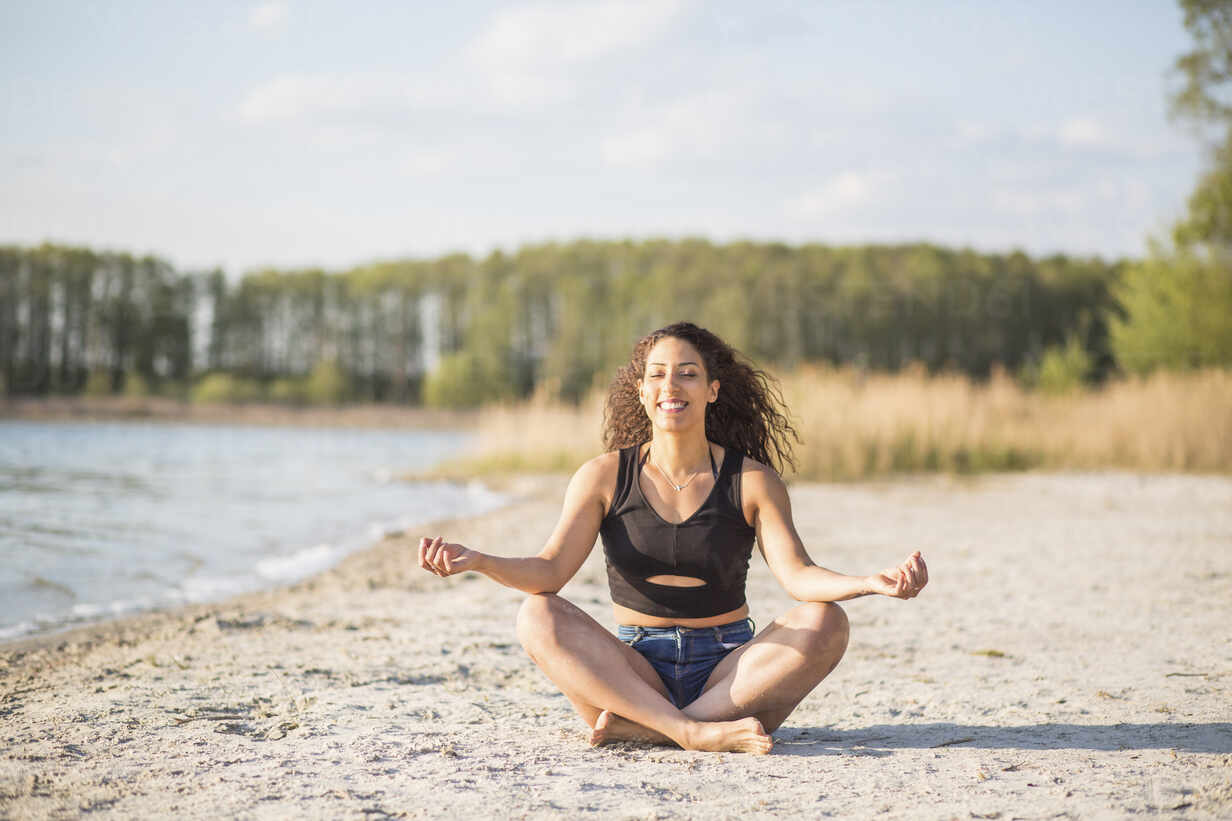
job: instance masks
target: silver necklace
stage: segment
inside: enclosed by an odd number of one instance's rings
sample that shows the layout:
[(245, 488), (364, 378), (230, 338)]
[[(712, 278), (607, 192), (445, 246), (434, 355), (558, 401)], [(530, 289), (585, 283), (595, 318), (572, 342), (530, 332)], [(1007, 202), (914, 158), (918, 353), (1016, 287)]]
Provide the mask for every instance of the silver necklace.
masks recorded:
[(677, 493), (686, 488), (702, 471), (694, 471), (691, 475), (683, 484), (676, 484), (654, 458), (652, 447), (648, 449), (648, 457), (651, 462), (664, 478), (673, 488)]

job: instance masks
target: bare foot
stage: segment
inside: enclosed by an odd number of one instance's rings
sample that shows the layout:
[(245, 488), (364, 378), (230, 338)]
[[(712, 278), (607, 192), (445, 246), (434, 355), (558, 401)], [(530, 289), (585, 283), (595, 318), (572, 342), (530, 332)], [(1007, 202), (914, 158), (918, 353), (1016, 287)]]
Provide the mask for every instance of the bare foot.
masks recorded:
[(598, 746), (617, 741), (638, 741), (659, 744), (674, 744), (671, 739), (662, 734), (604, 710), (599, 715), (590, 737), (591, 746)]
[(684, 748), (693, 750), (746, 752), (756, 754), (768, 754), (773, 746), (773, 740), (757, 718), (751, 717), (735, 721), (725, 722), (699, 722), (690, 730)]

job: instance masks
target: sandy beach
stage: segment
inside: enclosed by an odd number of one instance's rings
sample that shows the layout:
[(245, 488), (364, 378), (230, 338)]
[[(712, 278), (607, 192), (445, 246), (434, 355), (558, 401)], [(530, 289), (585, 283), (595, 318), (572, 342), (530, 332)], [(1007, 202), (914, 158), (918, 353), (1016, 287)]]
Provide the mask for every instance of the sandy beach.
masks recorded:
[[(876, 596), (847, 602), (853, 636), (845, 659), (776, 734), (772, 755), (709, 754), (633, 744), (588, 748), (585, 727), (517, 645), (512, 623), (522, 595), (472, 574), (442, 580), (418, 570), (412, 555), (417, 536), (441, 534), (488, 552), (516, 555), (537, 552), (557, 518), (564, 478), (514, 480), (515, 504), (476, 519), (437, 523), (382, 542), (297, 587), (0, 646), (0, 816), (11, 818), (103, 817), (377, 818), (386, 817), (743, 818), (778, 817), (987, 818), (1122, 818), (1142, 814), (1214, 819), (1232, 817), (1232, 478), (1111, 474), (1000, 474), (970, 480), (936, 477), (850, 485), (795, 485), (792, 496), (797, 525), (816, 562), (844, 572), (871, 573), (921, 549), (933, 579), (920, 598), (905, 603)], [(613, 628), (599, 549), (562, 594)], [(755, 556), (748, 590), (754, 618), (761, 626), (793, 604)]]

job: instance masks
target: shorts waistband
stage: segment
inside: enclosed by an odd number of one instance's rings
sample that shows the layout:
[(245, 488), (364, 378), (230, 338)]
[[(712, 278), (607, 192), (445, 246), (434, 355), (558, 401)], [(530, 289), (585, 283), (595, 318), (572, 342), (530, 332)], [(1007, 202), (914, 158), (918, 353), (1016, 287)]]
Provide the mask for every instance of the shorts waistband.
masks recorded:
[(672, 627), (648, 627), (636, 625), (618, 625), (617, 635), (621, 640), (635, 642), (646, 636), (669, 636), (683, 638), (691, 634), (706, 633), (711, 633), (719, 640), (725, 632), (740, 629), (747, 629), (752, 633), (756, 632), (754, 619), (749, 617), (724, 624), (708, 627), (698, 627), (694, 628), (678, 626)]

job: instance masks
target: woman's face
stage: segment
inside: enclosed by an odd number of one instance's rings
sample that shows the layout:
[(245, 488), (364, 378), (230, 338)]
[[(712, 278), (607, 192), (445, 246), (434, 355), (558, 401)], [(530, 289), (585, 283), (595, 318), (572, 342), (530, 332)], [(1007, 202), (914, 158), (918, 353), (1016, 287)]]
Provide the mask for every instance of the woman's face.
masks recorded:
[(641, 402), (654, 427), (666, 430), (682, 430), (704, 422), (707, 404), (717, 399), (719, 384), (717, 380), (708, 380), (702, 356), (692, 344), (674, 337), (665, 337), (657, 342), (648, 353), (644, 374), (639, 389)]

